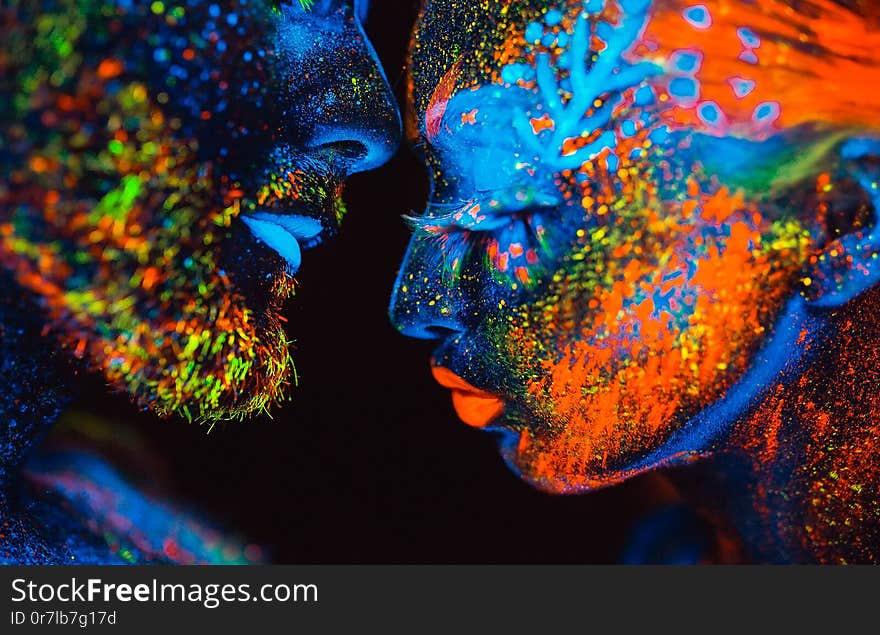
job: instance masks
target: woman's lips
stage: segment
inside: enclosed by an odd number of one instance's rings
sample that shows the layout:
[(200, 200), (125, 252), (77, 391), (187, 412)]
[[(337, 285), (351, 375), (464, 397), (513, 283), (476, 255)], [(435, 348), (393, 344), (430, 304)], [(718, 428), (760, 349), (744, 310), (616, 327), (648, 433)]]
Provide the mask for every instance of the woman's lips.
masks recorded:
[(496, 396), (476, 388), (445, 367), (432, 365), (432, 373), (436, 381), (441, 385), (451, 390), (453, 406), (459, 418), (468, 425), (479, 428), (485, 427), (503, 411), (505, 402)]

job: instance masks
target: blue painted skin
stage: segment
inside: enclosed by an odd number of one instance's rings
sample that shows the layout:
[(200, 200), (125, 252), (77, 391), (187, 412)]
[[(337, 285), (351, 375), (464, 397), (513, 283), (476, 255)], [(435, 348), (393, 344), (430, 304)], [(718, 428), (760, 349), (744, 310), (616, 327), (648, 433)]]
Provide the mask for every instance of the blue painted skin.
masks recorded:
[[(433, 143), (436, 153), (449, 156), (456, 169), (454, 190), (473, 193), (467, 200), (436, 204), (443, 195), (432, 196), (424, 215), (410, 221), (418, 228), (461, 230), (497, 236), (502, 251), (514, 243), (529, 244), (536, 241), (537, 229), (546, 227), (563, 202), (555, 180), (561, 171), (574, 169), (608, 149), (607, 168), (614, 171), (619, 160), (613, 150), (618, 143), (614, 130), (604, 130), (595, 141), (567, 155), (562, 152), (563, 141), (572, 135), (602, 130), (609, 124), (621, 92), (663, 72), (655, 63), (628, 64), (620, 57), (645, 24), (648, 1), (636, 0), (624, 3), (627, 17), (616, 28), (604, 22), (598, 25), (609, 46), (588, 72), (585, 64), (565, 62), (571, 73), (559, 86), (548, 54), (537, 52), (535, 68), (514, 62), (501, 68), (501, 76), (509, 85), (485, 85), (455, 94), (446, 105), (443, 131)], [(590, 47), (590, 8), (577, 19), (569, 44), (566, 60), (584, 60)], [(450, 263), (463, 261), (469, 245), (451, 233), (442, 268), (449, 270)], [(532, 22), (526, 29), (526, 40), (536, 46), (542, 39), (544, 25)], [(529, 120), (548, 115), (555, 123), (554, 128), (535, 133)], [(537, 104), (533, 92), (515, 85), (516, 80), (536, 78), (541, 100)], [(615, 95), (589, 116), (584, 115), (592, 101), (609, 94)], [(638, 96), (641, 105), (653, 102), (653, 92), (647, 88)], [(546, 24), (558, 23), (562, 15), (557, 11), (545, 15)], [(559, 89), (574, 93), (574, 98), (563, 105)], [(554, 246), (538, 237), (537, 242), (544, 251), (554, 252)], [(671, 142), (669, 135), (658, 128), (656, 142)], [(621, 123), (624, 133), (636, 130), (635, 120)], [(515, 218), (528, 210), (531, 228)], [(576, 208), (574, 227), (580, 228), (581, 216)], [(467, 113), (476, 112), (474, 123), (469, 123)], [(601, 11), (602, 2), (591, 4)]]
[[(589, 133), (606, 127), (620, 98), (608, 99), (600, 109), (588, 116), (583, 116), (592, 102), (608, 93), (618, 93), (662, 72), (661, 67), (649, 62), (634, 64), (621, 63), (621, 55), (644, 25), (646, 3), (640, 1), (641, 10), (632, 12), (618, 27), (605, 26), (608, 48), (588, 72), (585, 64), (573, 64), (564, 87), (576, 96), (564, 105), (560, 99), (555, 70), (547, 53), (537, 53), (535, 73), (542, 100), (541, 109), (537, 111), (533, 92), (516, 86), (484, 85), (475, 90), (457, 93), (446, 106), (451, 129), (438, 142), (439, 150), (453, 153), (470, 170), (461, 170), (463, 175), (473, 174), (472, 188), (479, 193), (493, 191), (499, 182), (529, 182), (534, 179), (526, 171), (534, 169), (551, 176), (567, 169), (576, 169), (605, 150), (616, 147), (615, 133), (609, 130), (600, 135), (598, 139), (570, 154), (562, 155), (563, 141), (575, 134)], [(569, 58), (584, 59), (589, 47), (590, 17), (585, 13), (578, 18), (571, 38)], [(495, 128), (500, 139), (512, 127), (517, 133), (512, 148), (502, 143), (492, 148), (485, 148), (485, 128)], [(509, 83), (521, 78), (529, 67), (514, 63), (501, 68), (502, 78)], [(554, 129), (534, 133), (529, 120), (548, 114), (555, 123)], [(534, 204), (556, 204), (540, 197), (536, 200), (516, 202), (505, 201), (513, 213)], [(477, 109), (476, 125), (463, 123), (461, 115)], [(522, 157), (538, 156), (538, 164), (521, 163)], [(461, 228), (478, 228), (470, 224)]]
[[(682, 74), (671, 81), (685, 82), (693, 91), (699, 90), (692, 76), (703, 62), (698, 54), (685, 52), (672, 59), (670, 71), (650, 62), (628, 63), (622, 55), (646, 24), (650, 0), (633, 0), (621, 3), (626, 15), (616, 27), (601, 21), (596, 28), (608, 45), (594, 65), (572, 64), (570, 60), (589, 59), (591, 13), (601, 11), (605, 3), (599, 0), (586, 4), (557, 65), (571, 71), (559, 84), (548, 54), (539, 50), (546, 26), (558, 23), (560, 12), (548, 11), (542, 23), (530, 23), (525, 29), (526, 51), (536, 52), (536, 67), (514, 62), (501, 67), (500, 74), (506, 85), (486, 84), (454, 94), (445, 106), (441, 131), (430, 143), (440, 163), (455, 169), (443, 169), (445, 184), (433, 183), (434, 192), (423, 215), (407, 220), (425, 235), (445, 232), (444, 256), (438, 267), (453, 274), (451, 263), (461, 263), (472, 245), (464, 236), (496, 238), (502, 252), (512, 244), (533, 244), (551, 257), (566, 250), (572, 233), (594, 221), (583, 218), (582, 207), (563, 201), (557, 182), (560, 172), (575, 169), (607, 150), (606, 166), (610, 173), (618, 169), (617, 133), (608, 126), (624, 91), (665, 73)], [(618, 123), (621, 136), (632, 136), (637, 129), (655, 127), (649, 138), (663, 149), (676, 148), (686, 135), (690, 140), (690, 152), (677, 152), (676, 158), (686, 172), (699, 163), (734, 186), (743, 175), (774, 166), (791, 147), (787, 139), (775, 135), (761, 142), (701, 133), (672, 133), (665, 125), (656, 126), (651, 111), (657, 96), (650, 86), (637, 89), (635, 104), (645, 108)], [(564, 139), (578, 135), (584, 136), (603, 130), (596, 140), (567, 155), (562, 151)], [(547, 116), (555, 122), (553, 128), (534, 133), (530, 120)], [(538, 100), (532, 91), (515, 84), (518, 79), (537, 80)], [(604, 104), (587, 117), (583, 115), (600, 96)], [(414, 336), (433, 339), (433, 333), (413, 329)], [(563, 105), (560, 94), (572, 93), (574, 97)], [(629, 158), (638, 158), (644, 151), (638, 147)], [(528, 265), (531, 270), (540, 271), (540, 262)], [(680, 96), (681, 103), (691, 102), (689, 94)], [(527, 211), (529, 223), (520, 219)]]
[(69, 449), (38, 452), (28, 463), (25, 471), (30, 489), (40, 494), (29, 509), (36, 522), (42, 526), (53, 527), (47, 519), (69, 518), (61, 527), (81, 525), (78, 531), (65, 538), (64, 545), (71, 554), (71, 560), (79, 564), (127, 563), (132, 564), (171, 561), (180, 563), (241, 564), (260, 560), (261, 550), (247, 547), (237, 539), (230, 539), (228, 532), (204, 520), (194, 509), (181, 506), (166, 498), (145, 492), (143, 488), (135, 485), (107, 460), (86, 450)]

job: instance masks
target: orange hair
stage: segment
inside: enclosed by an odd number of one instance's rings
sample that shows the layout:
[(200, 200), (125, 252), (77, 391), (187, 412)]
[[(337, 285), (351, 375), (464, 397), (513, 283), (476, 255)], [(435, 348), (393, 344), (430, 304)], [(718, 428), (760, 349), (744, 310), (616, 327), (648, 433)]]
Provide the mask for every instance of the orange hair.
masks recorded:
[[(759, 104), (773, 102), (779, 105), (778, 127), (787, 128), (810, 122), (829, 122), (841, 127), (878, 129), (880, 120), (880, 4), (852, 0), (845, 4), (832, 0), (761, 0), (754, 2), (739, 0), (706, 0), (703, 5), (711, 16), (709, 25), (692, 26), (684, 17), (687, 9), (700, 5), (700, 0), (673, 0), (657, 4), (637, 52), (650, 57), (668, 57), (674, 51), (683, 49), (703, 52), (703, 65), (696, 77), (700, 82), (702, 101), (715, 101), (731, 123), (749, 120)], [(730, 84), (736, 77), (755, 82), (755, 88), (747, 95), (737, 96)], [(757, 36), (759, 42), (750, 38), (749, 33)]]

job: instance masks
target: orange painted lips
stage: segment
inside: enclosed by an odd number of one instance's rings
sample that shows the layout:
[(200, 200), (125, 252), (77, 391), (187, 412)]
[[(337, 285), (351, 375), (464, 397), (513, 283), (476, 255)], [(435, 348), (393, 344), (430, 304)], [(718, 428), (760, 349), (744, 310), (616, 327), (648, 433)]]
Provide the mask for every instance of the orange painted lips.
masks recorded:
[(468, 425), (479, 428), (485, 427), (503, 411), (505, 402), (496, 396), (476, 388), (448, 369), (441, 366), (432, 366), (432, 373), (436, 381), (441, 385), (451, 390), (453, 406), (459, 418)]

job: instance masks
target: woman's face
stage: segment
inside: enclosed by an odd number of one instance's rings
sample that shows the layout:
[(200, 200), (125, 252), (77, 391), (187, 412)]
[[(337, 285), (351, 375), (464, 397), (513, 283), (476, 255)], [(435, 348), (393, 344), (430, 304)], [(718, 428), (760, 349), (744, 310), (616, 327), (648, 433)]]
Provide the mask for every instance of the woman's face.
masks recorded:
[[(452, 391), (455, 410), (466, 423), (501, 433), (503, 457), (528, 481), (550, 491), (579, 491), (614, 483), (740, 379), (792, 296), (811, 289), (806, 264), (826, 235), (820, 212), (834, 207), (839, 184), (835, 153), (846, 129), (862, 126), (869, 115), (862, 95), (851, 95), (852, 78), (871, 79), (860, 64), (872, 40), (865, 23), (834, 3), (821, 0), (800, 14), (783, 2), (604, 0), (550, 2), (427, 0), (412, 43), (409, 134), (423, 153), (432, 179), (432, 194), (425, 213), (411, 220), (415, 231), (392, 298), (391, 317), (402, 333), (440, 340), (432, 361), (435, 378)], [(854, 203), (851, 224), (858, 228), (870, 204)]]
[(340, 196), (344, 179), (351, 173), (377, 167), (392, 154), (399, 140), (399, 118), (388, 85), (361, 27), (368, 3), (337, 0), (191, 0), (184, 2), (17, 0), (0, 7), (0, 35), (5, 43), (0, 58), (0, 170), (0, 262), (47, 315), (48, 328), (65, 346), (103, 372), (115, 388), (129, 391), (141, 405), (160, 413), (212, 419), (243, 415), (267, 408), (295, 377), (279, 306), (293, 290), (302, 251), (336, 232), (346, 211)]

